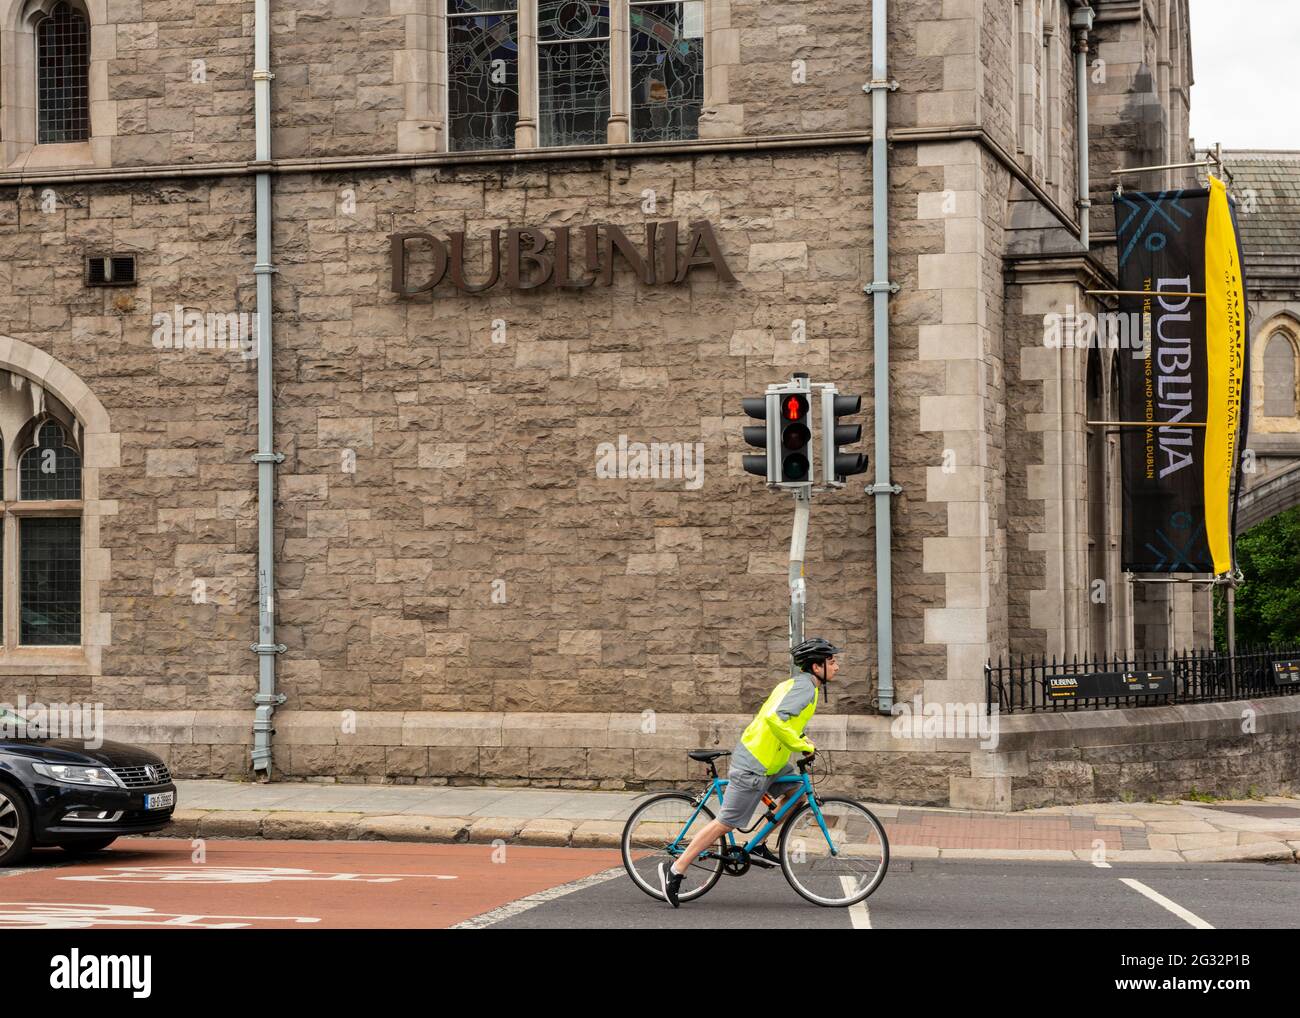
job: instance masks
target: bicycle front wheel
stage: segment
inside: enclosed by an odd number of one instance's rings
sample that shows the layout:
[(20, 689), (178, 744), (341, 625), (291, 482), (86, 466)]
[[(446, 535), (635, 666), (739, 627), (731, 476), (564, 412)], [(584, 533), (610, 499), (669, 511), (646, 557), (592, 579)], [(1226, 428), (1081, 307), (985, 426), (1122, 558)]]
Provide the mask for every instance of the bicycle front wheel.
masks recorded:
[[(660, 888), (658, 869), (660, 862), (671, 862), (681, 856), (695, 835), (715, 817), (706, 805), (696, 813), (695, 799), (684, 793), (669, 792), (651, 797), (636, 808), (627, 821), (621, 838), (621, 853), (624, 866), (633, 881), (643, 892), (660, 901), (665, 900)], [(715, 885), (722, 874), (722, 858), (723, 838), (714, 844), (688, 867), (679, 892), (679, 900), (686, 901), (700, 897)]]
[(783, 872), (795, 891), (810, 902), (827, 907), (845, 907), (862, 901), (880, 885), (888, 868), (889, 850), (884, 828), (873, 814), (858, 802), (842, 797), (817, 798), (817, 811), (806, 803), (793, 814), (784, 826), (779, 849), (779, 856)]

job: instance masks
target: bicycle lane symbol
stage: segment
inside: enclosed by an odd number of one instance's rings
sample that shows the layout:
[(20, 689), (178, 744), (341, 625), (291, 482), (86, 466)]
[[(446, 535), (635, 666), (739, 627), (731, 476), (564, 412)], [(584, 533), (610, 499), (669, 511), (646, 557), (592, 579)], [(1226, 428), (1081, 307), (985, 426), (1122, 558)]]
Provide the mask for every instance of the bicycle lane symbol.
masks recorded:
[(350, 882), (376, 884), (394, 883), (409, 879), (456, 880), (457, 876), (442, 874), (390, 874), (386, 873), (318, 872), (307, 869), (279, 867), (210, 866), (203, 864), (176, 866), (113, 866), (99, 872), (58, 877), (59, 880), (72, 881), (119, 883), (255, 884), (292, 881), (311, 882)]
[(360, 874), (356, 872), (319, 872), (283, 866), (108, 866), (104, 871), (72, 876), (60, 876), (59, 880), (85, 880), (91, 883), (118, 884), (266, 884), (288, 880), (309, 880), (347, 881), (364, 884), (394, 884), (401, 880), (456, 880), (455, 876), (444, 874)]
[(84, 929), (96, 927), (162, 926), (213, 929), (238, 929), (261, 923), (287, 923), (306, 925), (320, 922), (320, 918), (296, 916), (254, 916), (156, 912), (147, 906), (80, 903), (0, 902), (0, 929)]

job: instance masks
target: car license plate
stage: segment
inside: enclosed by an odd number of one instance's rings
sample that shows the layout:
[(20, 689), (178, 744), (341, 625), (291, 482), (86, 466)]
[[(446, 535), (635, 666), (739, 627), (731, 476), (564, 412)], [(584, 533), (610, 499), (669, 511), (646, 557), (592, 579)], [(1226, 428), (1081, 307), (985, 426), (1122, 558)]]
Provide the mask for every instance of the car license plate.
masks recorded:
[(174, 802), (175, 792), (169, 792), (149, 794), (145, 796), (145, 810), (151, 810), (165, 808), (173, 806)]

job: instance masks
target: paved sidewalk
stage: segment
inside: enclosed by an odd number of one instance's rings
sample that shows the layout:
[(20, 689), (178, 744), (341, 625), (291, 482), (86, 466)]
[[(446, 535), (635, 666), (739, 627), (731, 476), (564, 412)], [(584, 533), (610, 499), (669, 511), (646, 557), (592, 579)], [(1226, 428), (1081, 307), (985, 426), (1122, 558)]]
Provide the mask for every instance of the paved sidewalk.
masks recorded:
[[(642, 793), (472, 786), (408, 786), (361, 784), (275, 783), (267, 784), (181, 779), (174, 823), (161, 836), (462, 842), (512, 841), (526, 844), (581, 847), (617, 847), (625, 818)], [(1300, 861), (1300, 798), (1270, 797), (1232, 802), (1110, 803), (1052, 807), (1008, 814), (867, 803), (886, 825), (894, 857), (1105, 861), (1109, 862)]]

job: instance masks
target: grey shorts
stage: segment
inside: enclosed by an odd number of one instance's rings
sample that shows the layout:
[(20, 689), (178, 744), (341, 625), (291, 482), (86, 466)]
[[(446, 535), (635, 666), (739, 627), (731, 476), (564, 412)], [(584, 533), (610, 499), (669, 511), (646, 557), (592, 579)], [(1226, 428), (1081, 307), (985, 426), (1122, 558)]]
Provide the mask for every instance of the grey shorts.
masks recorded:
[[(728, 780), (718, 820), (729, 827), (740, 828), (747, 826), (762, 798), (777, 778), (797, 774), (797, 769), (789, 763), (775, 775), (761, 775), (743, 771), (728, 773)], [(784, 783), (772, 794), (777, 797), (795, 786), (790, 783)]]

